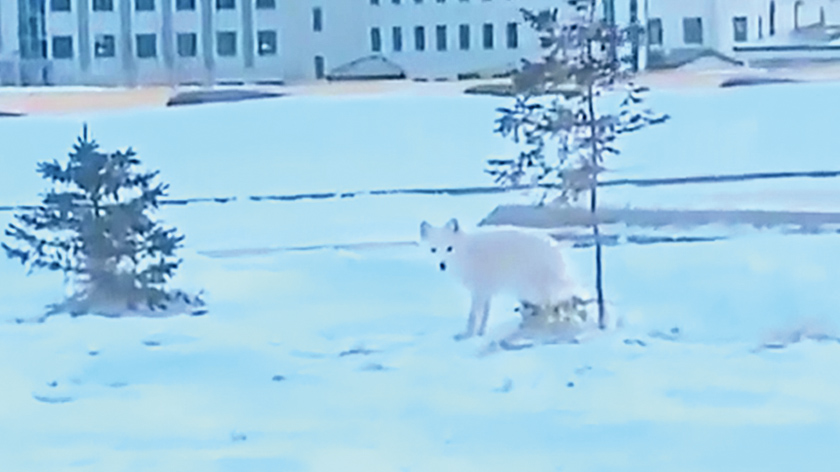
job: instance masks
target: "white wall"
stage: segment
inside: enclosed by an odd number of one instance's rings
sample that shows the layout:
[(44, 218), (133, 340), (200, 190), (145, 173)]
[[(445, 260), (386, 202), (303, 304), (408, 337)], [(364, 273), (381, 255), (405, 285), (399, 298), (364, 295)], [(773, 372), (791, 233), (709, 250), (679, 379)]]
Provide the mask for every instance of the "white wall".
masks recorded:
[[(380, 5), (371, 5), (369, 0), (300, 0), (284, 4), (282, 27), (283, 70), (285, 78), (290, 81), (314, 79), (314, 58), (319, 55), (324, 57), (327, 71), (359, 58), (374, 54), (371, 48), (370, 31), (375, 27), (380, 29), (382, 47), (381, 54), (404, 69), (410, 77), (431, 79), (442, 78), (455, 78), (458, 74), (489, 71), (501, 71), (519, 63), (522, 57), (534, 58), (540, 54), (537, 35), (521, 19), (520, 7), (538, 10), (563, 5), (555, 0), (449, 0), (439, 4), (436, 0), (424, 0), (419, 5), (412, 0), (400, 0), (400, 4), (395, 4), (390, 0), (380, 0)], [(506, 29), (509, 22), (518, 22), (518, 47), (514, 50), (507, 47)], [(459, 27), (462, 23), (470, 26), (470, 50), (464, 51), (459, 48)], [(312, 7), (322, 7), (324, 21), (322, 33), (312, 31)], [(486, 22), (494, 25), (494, 44), (492, 49), (483, 49), (483, 26)], [(418, 26), (425, 27), (426, 46), (424, 51), (416, 51), (413, 30)], [(446, 51), (438, 51), (436, 45), (437, 25), (446, 25), (447, 41)], [(402, 29), (403, 45), (402, 51), (393, 51), (392, 29), (396, 25)], [(617, 18), (629, 18), (629, 0), (617, 0)]]
[[(161, 0), (155, 0), (155, 11), (134, 11), (134, 0), (132, 0), (131, 25), (132, 23), (131, 39), (133, 43), (133, 52), (136, 71), (137, 83), (168, 83), (169, 75), (165, 65), (162, 26)], [(156, 56), (149, 58), (141, 58), (137, 55), (138, 51), (136, 36), (140, 34), (154, 34), (156, 39)]]
[[(736, 2), (716, 0), (715, 16), (710, 19), (717, 25), (717, 37), (710, 45), (715, 49), (730, 56), (733, 47), (744, 43), (735, 41), (734, 17), (747, 17), (747, 38), (746, 43), (754, 42), (769, 36), (769, 9), (766, 0), (744, 0)], [(759, 21), (761, 25), (761, 39), (759, 35)], [(778, 31), (778, 10), (777, 12), (777, 33)]]
[(17, 37), (17, 1), (13, 1), (4, 2), (0, 1), (0, 59), (8, 59), (14, 54), (17, 49), (18, 40)]
[[(217, 80), (224, 81), (241, 79), (244, 73), (243, 52), (243, 37), (241, 17), (242, 2), (246, 0), (236, 0), (236, 9), (214, 10), (213, 15), (213, 53), (215, 57), (215, 68), (214, 75)], [(222, 32), (232, 32), (236, 33), (236, 56), (219, 56), (218, 49), (217, 33)]]
[[(201, 17), (201, 1), (196, 1), (196, 10), (184, 10), (180, 11), (175, 9), (175, 1), (173, 0), (173, 10), (172, 19), (174, 59), (172, 75), (172, 83), (202, 82), (208, 77), (204, 64), (202, 45), (203, 35)], [(177, 37), (178, 33), (194, 33), (196, 37), (196, 55), (192, 57), (182, 57), (178, 55), (178, 48)]]
[(5, 80), (16, 83), (19, 76), (17, 69), (18, 47), (17, 24), (17, 1), (6, 2), (0, 1), (0, 75), (0, 80)]
[[(667, 50), (682, 48), (700, 48), (707, 47), (716, 42), (715, 35), (718, 31), (713, 24), (715, 0), (680, 0), (676, 1), (662, 0), (648, 0), (648, 19), (661, 19), (663, 34), (663, 41), (661, 46), (651, 46), (655, 48), (660, 48)], [(684, 43), (683, 26), (683, 18), (698, 17), (702, 18), (703, 28), (703, 45), (688, 44)]]
[[(441, 4), (433, 0), (426, 0), (421, 4), (415, 4), (413, 0), (403, 0), (401, 5), (393, 5), (390, 0), (380, 0), (381, 6), (367, 5), (364, 10), (362, 37), (365, 53), (370, 55), (370, 28), (379, 27), (382, 33), (383, 55), (404, 68), (410, 77), (437, 78), (454, 78), (460, 73), (468, 73), (490, 69), (502, 71), (510, 65), (517, 65), (523, 56), (532, 58), (539, 53), (537, 36), (523, 20), (519, 9), (523, 7), (536, 10), (558, 6), (558, 2), (549, 0), (473, 0), (466, 2), (451, 0)], [(508, 22), (516, 22), (518, 26), (518, 48), (508, 49), (506, 31)], [(393, 52), (391, 28), (399, 25), (403, 32), (403, 52)], [(460, 24), (467, 24), (470, 28), (470, 49), (465, 51), (459, 48)], [(414, 30), (417, 25), (425, 27), (426, 47), (424, 51), (415, 50)], [(483, 49), (483, 27), (485, 23), (493, 25), (493, 49)], [(446, 51), (437, 51), (437, 25), (446, 25), (447, 45)]]
[[(109, 12), (91, 11), (89, 15), (91, 51), (91, 64), (86, 82), (93, 84), (120, 84), (126, 79), (122, 69), (121, 55), (122, 56), (119, 13), (117, 0), (115, 0), (115, 10)], [(115, 55), (111, 57), (105, 57), (97, 58), (94, 52), (96, 36), (100, 34), (109, 34), (115, 37)]]
[(53, 37), (58, 36), (68, 36), (72, 37), (73, 57), (68, 59), (57, 59), (52, 60), (52, 68), (50, 76), (51, 83), (70, 84), (74, 84), (78, 82), (79, 58), (78, 23), (78, 16), (75, 10), (76, 4), (71, 5), (71, 12), (50, 12), (50, 1), (46, 1), (46, 8), (47, 14), (45, 20), (45, 26), (47, 33), (47, 58), (53, 59)]
[(254, 38), (254, 48), (258, 49), (258, 32), (262, 30), (272, 30), (276, 32), (277, 36), (277, 51), (275, 55), (271, 55), (259, 56), (259, 50), (255, 50), (254, 66), (254, 70), (251, 77), (256, 80), (283, 80), (285, 76), (285, 72), (283, 66), (283, 57), (292, 51), (294, 47), (289, 47), (288, 51), (285, 46), (294, 46), (284, 44), (282, 40), (282, 24), (283, 13), (280, 9), (286, 0), (276, 0), (276, 8), (272, 10), (266, 9), (258, 9), (254, 8), (254, 26), (253, 30)]
[[(681, 0), (677, 1), (661, 0), (648, 0), (650, 18), (661, 18), (663, 26), (663, 44), (661, 48), (667, 51), (672, 49), (701, 47), (714, 49), (724, 54), (732, 55), (733, 47), (744, 43), (735, 43), (733, 18), (742, 16), (747, 18), (747, 45), (764, 44), (789, 44), (797, 42), (792, 34), (795, 28), (794, 11), (796, 0)], [(825, 13), (826, 23), (831, 24), (840, 22), (840, 2), (833, 0), (804, 0), (799, 8), (799, 27), (819, 23), (821, 7)], [(701, 17), (703, 21), (703, 46), (685, 44), (683, 40), (683, 19), (687, 17)], [(770, 1), (775, 1), (775, 34), (770, 36)]]
[[(783, 35), (787, 34), (794, 29), (794, 6), (797, 0), (776, 0), (777, 31), (781, 31)], [(831, 2), (828, 0), (808, 0), (802, 2), (799, 12), (799, 26), (805, 26), (819, 22), (819, 9), (822, 7), (828, 10)]]
[[(630, 24), (631, 18), (631, 4), (632, 0), (614, 0), (615, 10), (615, 20), (617, 24), (626, 26)], [(643, 36), (639, 38), (639, 48), (638, 52), (639, 56), (639, 70), (645, 69), (647, 61), (647, 49), (645, 45), (646, 38)], [(644, 28), (647, 23), (645, 4), (645, 0), (637, 0), (636, 4), (638, 25)], [(630, 55), (632, 49), (632, 45), (626, 45), (619, 50), (619, 56)]]
[[(136, 12), (131, 1), (131, 23), (132, 58), (138, 83), (170, 83), (202, 81), (210, 74), (214, 80), (312, 80), (315, 75), (315, 56), (324, 57), (326, 73), (339, 66), (371, 54), (370, 31), (373, 27), (381, 28), (382, 54), (405, 69), (409, 76), (428, 79), (454, 78), (459, 74), (478, 72), (500, 72), (518, 63), (522, 57), (533, 58), (540, 53), (537, 36), (521, 19), (520, 7), (537, 10), (564, 5), (556, 0), (447, 0), (443, 3), (433, 0), (424, 0), (419, 4), (412, 0), (401, 0), (399, 5), (390, 0), (380, 0), (380, 5), (371, 5), (369, 0), (277, 0), (275, 10), (253, 9), (253, 40), (256, 49), (258, 30), (275, 30), (278, 36), (277, 55), (261, 56), (255, 53), (253, 68), (245, 68), (242, 3), (250, 0), (237, 0), (235, 10), (215, 10), (215, 1), (211, 0), (213, 56), (214, 68), (211, 75), (205, 68), (202, 43), (202, 0), (196, 0), (196, 9), (191, 11), (175, 10), (175, 0), (171, 1), (174, 57), (173, 71), (166, 68), (162, 33), (163, 1), (157, 0), (153, 12)], [(121, 84), (127, 79), (123, 68), (120, 19), (120, 0), (114, 0), (115, 10), (111, 12), (89, 12), (91, 55), (90, 69), (86, 74), (80, 69), (77, 4), (74, 0), (72, 12), (48, 12), (47, 23), (48, 36), (68, 35), (73, 37), (74, 58), (53, 60), (53, 80), (59, 83)], [(17, 26), (16, 1), (0, 1), (0, 58), (7, 54), (9, 45), (17, 43)], [(233, 57), (222, 57), (217, 54), (216, 35), (218, 31), (234, 31), (237, 35), (237, 54)], [(177, 56), (177, 32), (197, 33), (197, 53), (195, 58), (182, 58)], [(136, 34), (151, 33), (156, 35), (157, 58), (137, 58)], [(96, 58), (93, 50), (97, 34), (109, 34), (115, 37), (115, 57)], [(518, 48), (508, 48), (506, 27), (509, 22), (517, 22)], [(439, 52), (436, 45), (436, 25), (445, 25), (447, 29), (447, 49)], [(425, 27), (426, 47), (424, 51), (415, 50), (414, 29), (417, 25)], [(483, 48), (483, 26), (486, 22), (494, 25), (493, 49)], [(460, 50), (459, 41), (461, 23), (470, 26), (470, 50)], [(402, 28), (403, 50), (393, 51), (392, 29), (395, 25)], [(617, 0), (616, 13), (619, 21), (629, 16), (629, 0)], [(323, 17), (323, 29), (319, 32), (313, 31), (313, 10), (320, 6)]]
[[(538, 10), (565, 6), (565, 1), (555, 0), (424, 0), (419, 4), (412, 0), (379, 0), (379, 5), (371, 5), (369, 0), (276, 0), (275, 10), (253, 9), (253, 45), (257, 48), (257, 31), (276, 30), (278, 41), (276, 55), (261, 56), (255, 51), (253, 68), (245, 68), (243, 2), (256, 0), (237, 0), (235, 10), (215, 10), (215, 0), (211, 0), (214, 80), (285, 80), (290, 82), (312, 80), (315, 76), (315, 56), (324, 57), (326, 73), (341, 65), (372, 54), (370, 32), (375, 27), (380, 29), (382, 48), (380, 53), (406, 70), (410, 78), (452, 78), (465, 73), (500, 71), (517, 64), (524, 57), (533, 58), (540, 53), (535, 32), (521, 20), (520, 8)], [(789, 43), (794, 24), (793, 13), (796, 0), (776, 0), (776, 36), (769, 37), (769, 0), (638, 0), (639, 21), (646, 25), (646, 11), (649, 18), (661, 18), (663, 27), (663, 49), (694, 48), (712, 48), (731, 55), (734, 42), (733, 17), (746, 16), (748, 21), (748, 44)], [(156, 33), (158, 56), (152, 59), (136, 59), (136, 43), (132, 48), (138, 83), (198, 82), (209, 76), (203, 56), (202, 1), (196, 0), (195, 11), (177, 11), (172, 0), (174, 65), (171, 71), (166, 68), (161, 32), (163, 0), (156, 0), (155, 12), (131, 12), (133, 43), (138, 33)], [(84, 75), (80, 68), (77, 2), (71, 12), (48, 12), (47, 24), (48, 36), (69, 35), (74, 38), (74, 58), (53, 61), (52, 80), (61, 83), (119, 84), (124, 82), (120, 27), (119, 0), (115, 0), (115, 12), (90, 12), (90, 42), (93, 49), (96, 34), (112, 34), (116, 39), (115, 58), (97, 58), (92, 54), (90, 70)], [(17, 51), (17, 0), (0, 0), (0, 61)], [(800, 10), (800, 26), (818, 22), (822, 6), (828, 23), (840, 23), (840, 0), (805, 0)], [(700, 17), (703, 23), (703, 43), (699, 45), (685, 44), (683, 36), (683, 18)], [(216, 35), (218, 31), (234, 31), (237, 35), (237, 55), (223, 58), (217, 54)], [(179, 58), (175, 36), (179, 32), (197, 33), (197, 53), (195, 58)], [(624, 25), (629, 21), (631, 0), (615, 0), (616, 21)], [(518, 22), (518, 47), (510, 50), (506, 43), (506, 24)], [(494, 44), (492, 49), (483, 49), (482, 32), (485, 22), (494, 25)], [(459, 27), (462, 23), (470, 26), (470, 49), (465, 51), (459, 48)], [(416, 51), (413, 31), (417, 25), (425, 27), (426, 49)], [(446, 51), (438, 51), (436, 45), (437, 25), (446, 25), (447, 45)], [(402, 51), (394, 51), (392, 37), (393, 26), (402, 28)], [(320, 6), (323, 17), (323, 30), (313, 32), (313, 10)], [(645, 48), (643, 44), (639, 51), (641, 64), (645, 66)], [(763, 34), (759, 38), (759, 17)]]
[[(291, 2), (278, 0), (283, 5), (280, 32), (284, 77), (289, 81), (311, 80), (315, 78), (314, 57), (324, 56), (326, 73), (337, 66), (369, 54), (367, 32), (363, 25), (364, 11), (368, 6), (369, 0), (298, 0)], [(324, 28), (319, 32), (313, 31), (313, 10), (316, 6), (321, 8)]]

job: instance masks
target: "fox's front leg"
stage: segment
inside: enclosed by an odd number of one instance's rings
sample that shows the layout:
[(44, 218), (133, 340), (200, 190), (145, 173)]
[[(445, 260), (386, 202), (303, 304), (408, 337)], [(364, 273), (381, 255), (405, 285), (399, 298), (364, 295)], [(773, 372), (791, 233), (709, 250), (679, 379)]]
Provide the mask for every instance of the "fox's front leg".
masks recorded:
[(483, 302), (480, 313), (481, 315), (480, 322), (479, 320), (477, 335), (480, 336), (484, 336), (486, 330), (486, 326), (488, 321), (490, 305), (490, 299), (488, 296)]
[[(479, 319), (486, 323), (486, 316), (489, 309), (489, 304), (490, 298), (482, 294), (473, 294), (469, 316), (466, 328), (464, 332), (455, 335), (455, 340), (460, 341), (471, 337), (476, 334), (476, 324)], [(479, 335), (483, 334), (483, 328), (479, 333)]]

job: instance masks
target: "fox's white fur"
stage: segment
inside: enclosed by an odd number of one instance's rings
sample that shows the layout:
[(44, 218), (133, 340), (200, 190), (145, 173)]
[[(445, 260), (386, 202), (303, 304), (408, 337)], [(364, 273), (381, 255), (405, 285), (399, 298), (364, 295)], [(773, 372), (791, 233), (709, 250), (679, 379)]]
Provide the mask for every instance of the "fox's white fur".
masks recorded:
[(504, 293), (517, 297), (521, 301), (537, 305), (555, 304), (573, 295), (573, 285), (567, 274), (563, 258), (558, 246), (547, 238), (515, 230), (502, 230), (467, 233), (461, 229), (456, 219), (452, 219), (442, 227), (435, 227), (424, 221), (420, 226), (421, 240), (435, 258), (441, 271), (452, 272), (473, 295), (466, 330), (455, 338), (464, 339), (475, 335), (482, 336), (486, 329), (491, 300), (496, 295)]

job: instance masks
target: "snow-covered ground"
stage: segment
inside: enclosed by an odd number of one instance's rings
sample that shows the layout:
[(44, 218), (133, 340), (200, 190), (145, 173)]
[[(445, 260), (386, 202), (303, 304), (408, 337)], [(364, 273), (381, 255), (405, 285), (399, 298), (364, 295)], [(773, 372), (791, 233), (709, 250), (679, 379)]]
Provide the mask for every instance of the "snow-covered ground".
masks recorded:
[[(35, 203), (44, 184), (34, 172), (36, 161), (64, 157), (85, 120), (105, 150), (132, 145), (147, 166), (161, 170), (174, 198), (238, 196), (237, 202), (164, 207), (159, 215), (187, 235), (183, 264), (174, 285), (207, 292), (208, 315), (165, 319), (50, 318), (45, 324), (16, 324), (14, 319), (35, 316), (63, 294), (60, 274), (25, 274), (13, 261), (0, 258), (0, 471), (617, 471), (835, 471), (835, 443), (840, 434), (840, 377), (833, 375), (840, 356), (836, 332), (840, 262), (837, 237), (728, 229), (733, 239), (711, 243), (610, 247), (605, 250), (605, 284), (612, 314), (625, 320), (625, 326), (579, 343), (481, 355), (488, 338), (456, 343), (451, 337), (465, 324), (468, 295), (412, 246), (350, 251), (270, 252), (260, 256), (211, 258), (204, 251), (417, 239), (420, 220), (439, 224), (453, 216), (471, 228), (498, 204), (528, 201), (522, 195), (442, 196), (388, 196), (288, 202), (250, 202), (246, 196), (397, 188), (477, 186), (490, 184), (482, 171), (485, 158), (514, 151), (511, 144), (492, 134), (495, 107), (508, 101), (483, 97), (423, 96), (404, 92), (374, 97), (299, 97), (175, 109), (13, 119), (0, 122), (3, 150), (0, 205)], [(650, 104), (674, 117), (668, 124), (627, 137), (610, 177), (658, 177), (737, 172), (835, 169), (835, 111), (840, 109), (840, 85), (818, 84), (657, 93)], [(745, 208), (838, 210), (839, 181), (801, 180), (645, 188), (617, 187), (603, 190), (605, 204), (677, 208)], [(501, 299), (492, 307), (490, 339), (516, 324), (513, 300)], [(592, 285), (592, 249), (569, 250), (568, 258), (583, 283)], [(784, 349), (755, 349), (767, 341), (792, 341)], [(0, 212), (3, 227), (11, 220), (11, 212)]]

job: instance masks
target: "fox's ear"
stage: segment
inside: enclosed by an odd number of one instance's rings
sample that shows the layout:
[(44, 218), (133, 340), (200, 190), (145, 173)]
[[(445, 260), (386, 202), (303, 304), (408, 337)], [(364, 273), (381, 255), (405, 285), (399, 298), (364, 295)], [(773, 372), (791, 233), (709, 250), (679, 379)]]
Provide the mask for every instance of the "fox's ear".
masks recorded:
[(459, 231), (459, 224), (457, 220), (458, 219), (452, 218), (446, 223), (445, 227), (451, 231), (451, 232), (456, 233)]
[(423, 221), (420, 226), (420, 231), (421, 239), (423, 240), (427, 239), (429, 231), (431, 227), (431, 226), (428, 222), (424, 221)]

